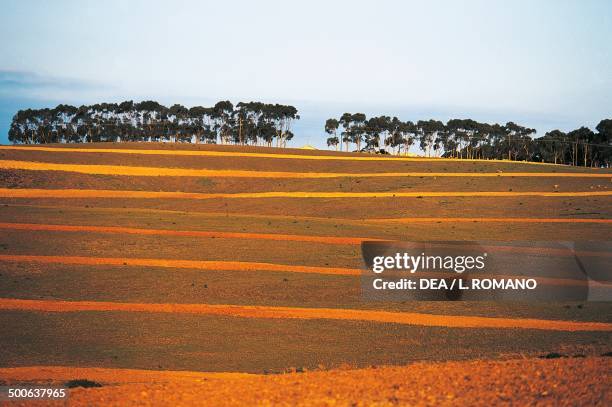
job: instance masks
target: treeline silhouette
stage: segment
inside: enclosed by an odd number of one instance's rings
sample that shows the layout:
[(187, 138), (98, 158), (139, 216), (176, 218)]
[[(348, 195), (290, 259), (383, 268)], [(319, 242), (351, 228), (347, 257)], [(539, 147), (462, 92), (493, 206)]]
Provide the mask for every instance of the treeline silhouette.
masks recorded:
[(120, 103), (106, 103), (77, 107), (63, 104), (51, 109), (28, 109), (18, 111), (12, 121), (9, 131), (9, 140), (14, 143), (30, 144), (47, 143), (75, 143), (117, 141), (155, 141), (236, 144), (245, 144), (286, 146), (286, 142), (294, 137), (291, 128), (293, 121), (299, 119), (298, 111), (294, 106), (256, 102), (238, 103), (235, 107), (230, 101), (220, 101), (212, 107), (196, 106), (189, 108), (176, 104), (168, 108), (154, 101), (144, 101), (137, 104), (130, 100)]
[[(78, 107), (62, 104), (54, 108), (20, 110), (13, 118), (9, 131), (9, 141), (23, 144), (104, 142), (109, 141), (150, 141), (264, 145), (282, 147), (294, 136), (290, 126), (301, 117), (294, 106), (256, 102), (241, 102), (234, 106), (230, 101), (221, 101), (210, 107), (195, 106), (190, 108), (177, 104), (168, 108), (154, 101), (133, 102), (126, 101), (121, 103), (104, 103)], [(327, 146), (346, 151), (353, 150), (377, 153), (407, 154), (412, 147), (417, 147), (428, 156), (446, 157), (462, 159), (502, 159), (600, 167), (609, 167), (612, 163), (612, 119), (603, 119), (596, 127), (595, 132), (584, 126), (566, 133), (559, 130), (548, 131), (543, 137), (535, 138), (536, 130), (511, 122), (504, 125), (483, 123), (468, 119), (453, 119), (445, 123), (437, 120), (401, 121), (397, 117), (381, 116), (368, 118), (362, 113), (345, 113), (338, 119), (327, 119), (324, 129), (328, 133)]]
[(344, 113), (339, 119), (331, 118), (326, 121), (324, 129), (328, 133), (327, 146), (342, 150), (349, 151), (352, 144), (358, 151), (379, 152), (385, 153), (389, 147), (393, 154), (408, 153), (413, 146), (417, 146), (428, 156), (448, 157), (462, 159), (502, 159), (600, 167), (610, 167), (612, 160), (612, 119), (603, 119), (596, 127), (596, 133), (585, 126), (567, 133), (557, 130), (549, 131), (541, 138), (533, 138), (537, 130), (509, 122), (504, 125), (483, 123), (468, 119), (452, 119), (445, 123), (436, 120), (402, 121), (395, 117), (383, 116), (367, 118), (363, 113)]

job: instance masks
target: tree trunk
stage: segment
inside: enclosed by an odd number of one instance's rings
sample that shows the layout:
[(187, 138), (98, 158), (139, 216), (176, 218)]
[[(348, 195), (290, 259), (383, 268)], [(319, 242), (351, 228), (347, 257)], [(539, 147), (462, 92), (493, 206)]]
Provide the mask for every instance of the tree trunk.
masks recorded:
[(242, 134), (242, 118), (239, 118), (239, 141), (241, 144), (245, 144), (243, 143)]

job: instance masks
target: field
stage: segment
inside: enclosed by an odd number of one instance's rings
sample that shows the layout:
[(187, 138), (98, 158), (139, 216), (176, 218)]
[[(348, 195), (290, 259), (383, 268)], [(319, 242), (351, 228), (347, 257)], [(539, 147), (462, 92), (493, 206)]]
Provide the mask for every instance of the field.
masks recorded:
[[(610, 404), (610, 380), (612, 341), (612, 305), (608, 302), (558, 303), (514, 302), (369, 302), (362, 300), (358, 273), (363, 266), (360, 243), (372, 239), (395, 240), (612, 241), (612, 170), (497, 161), (396, 158), (319, 151), (226, 146), (129, 143), (36, 147), (0, 146), (0, 382), (57, 382), (85, 378), (102, 383), (103, 388), (75, 390), (73, 402), (121, 405), (125, 402), (198, 403), (209, 396), (209, 402), (346, 404), (365, 399), (365, 404), (428, 403), (489, 403)], [(438, 382), (448, 379), (451, 384), (444, 393)], [(232, 399), (227, 389), (245, 389)], [(431, 389), (420, 395), (414, 388)]]

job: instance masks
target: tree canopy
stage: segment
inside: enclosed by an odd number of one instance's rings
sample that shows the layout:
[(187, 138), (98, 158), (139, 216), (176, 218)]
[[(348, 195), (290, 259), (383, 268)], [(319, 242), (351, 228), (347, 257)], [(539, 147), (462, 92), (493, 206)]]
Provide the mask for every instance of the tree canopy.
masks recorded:
[[(343, 149), (349, 152), (351, 143), (357, 151), (372, 152), (387, 152), (387, 148), (393, 154), (407, 154), (413, 146), (418, 147), (428, 157), (446, 157), (462, 159), (501, 159), (557, 163), (572, 165), (609, 167), (612, 163), (612, 119), (604, 119), (596, 126), (597, 134), (584, 126), (568, 133), (557, 130), (547, 132), (543, 137), (533, 138), (537, 130), (508, 121), (505, 125), (498, 124), (481, 123), (471, 119), (450, 119), (446, 124), (437, 120), (402, 121), (396, 117), (382, 116), (368, 118), (362, 113), (343, 113), (339, 119), (327, 119), (324, 130), (331, 136), (327, 140), (327, 146)], [(341, 139), (337, 135), (337, 130), (341, 127)]]
[[(114, 141), (150, 141), (262, 145), (283, 147), (295, 136), (291, 129), (294, 121), (301, 118), (294, 106), (256, 102), (240, 102), (235, 105), (228, 101), (219, 101), (213, 107), (194, 106), (190, 108), (177, 104), (166, 107), (153, 100), (138, 102), (104, 103), (78, 107), (62, 104), (54, 108), (19, 110), (13, 118), (9, 131), (9, 141), (21, 144), (56, 143), (76, 143)], [(406, 154), (413, 148), (417, 148), (427, 156), (467, 159), (501, 159), (557, 163), (579, 166), (610, 166), (612, 162), (612, 119), (601, 120), (594, 131), (584, 126), (566, 133), (557, 129), (535, 138), (536, 130), (513, 122), (498, 124), (481, 123), (471, 119), (450, 119), (446, 123), (432, 119), (413, 122), (383, 115), (369, 118), (363, 113), (348, 113), (326, 120), (324, 127), (328, 146), (347, 151), (351, 149), (366, 152), (389, 152), (393, 154)]]
[(189, 108), (179, 104), (175, 104), (168, 108), (155, 101), (143, 101), (139, 103), (126, 101), (119, 103), (106, 103), (76, 107), (62, 104), (52, 109), (28, 109), (18, 111), (14, 117), (9, 130), (9, 140), (14, 143), (28, 144), (41, 143), (71, 143), (117, 141), (162, 141), (179, 142), (253, 144), (285, 146), (287, 141), (293, 137), (291, 130), (292, 122), (299, 119), (298, 110), (292, 106), (254, 102), (240, 102), (235, 106), (229, 101), (220, 101), (212, 107), (196, 106)]

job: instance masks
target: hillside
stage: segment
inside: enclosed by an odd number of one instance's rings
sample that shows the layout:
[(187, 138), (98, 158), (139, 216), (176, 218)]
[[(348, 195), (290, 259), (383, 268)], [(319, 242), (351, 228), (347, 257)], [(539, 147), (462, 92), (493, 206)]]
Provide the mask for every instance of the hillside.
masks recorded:
[[(282, 373), (291, 368), (326, 370), (348, 365), (354, 368), (423, 362), (483, 359), (500, 360), (540, 356), (553, 352), (594, 357), (610, 351), (612, 324), (611, 303), (429, 302), (367, 302), (362, 299), (358, 274), (363, 265), (359, 244), (370, 239), (400, 240), (605, 241), (612, 237), (612, 170), (501, 161), (405, 158), (296, 149), (155, 143), (102, 143), (76, 145), (0, 146), (0, 327), (0, 381), (10, 378), (9, 367), (54, 366), (208, 372)], [(562, 361), (555, 369), (610, 370), (609, 358)], [(538, 359), (537, 366), (554, 362)], [(431, 371), (427, 380), (437, 380)]]
[[(252, 375), (235, 373), (163, 372), (142, 371), (130, 369), (68, 368), (49, 367), (0, 369), (0, 376), (7, 378), (9, 383), (25, 378), (47, 379), (54, 383), (62, 383), (74, 377), (88, 377), (96, 382), (112, 384), (101, 388), (75, 389), (70, 394), (71, 404), (86, 405), (94, 403), (109, 406), (126, 406), (147, 404), (162, 405), (197, 405), (202, 403), (220, 405), (253, 405), (257, 404), (310, 406), (315, 405), (488, 405), (508, 403), (522, 404), (587, 405), (609, 405), (611, 401), (609, 392), (610, 364), (606, 358), (572, 359), (449, 362), (439, 363), (414, 363), (407, 366), (303, 372), (294, 372), (278, 375)], [(595, 372), (602, 378), (594, 383), (590, 379)]]

